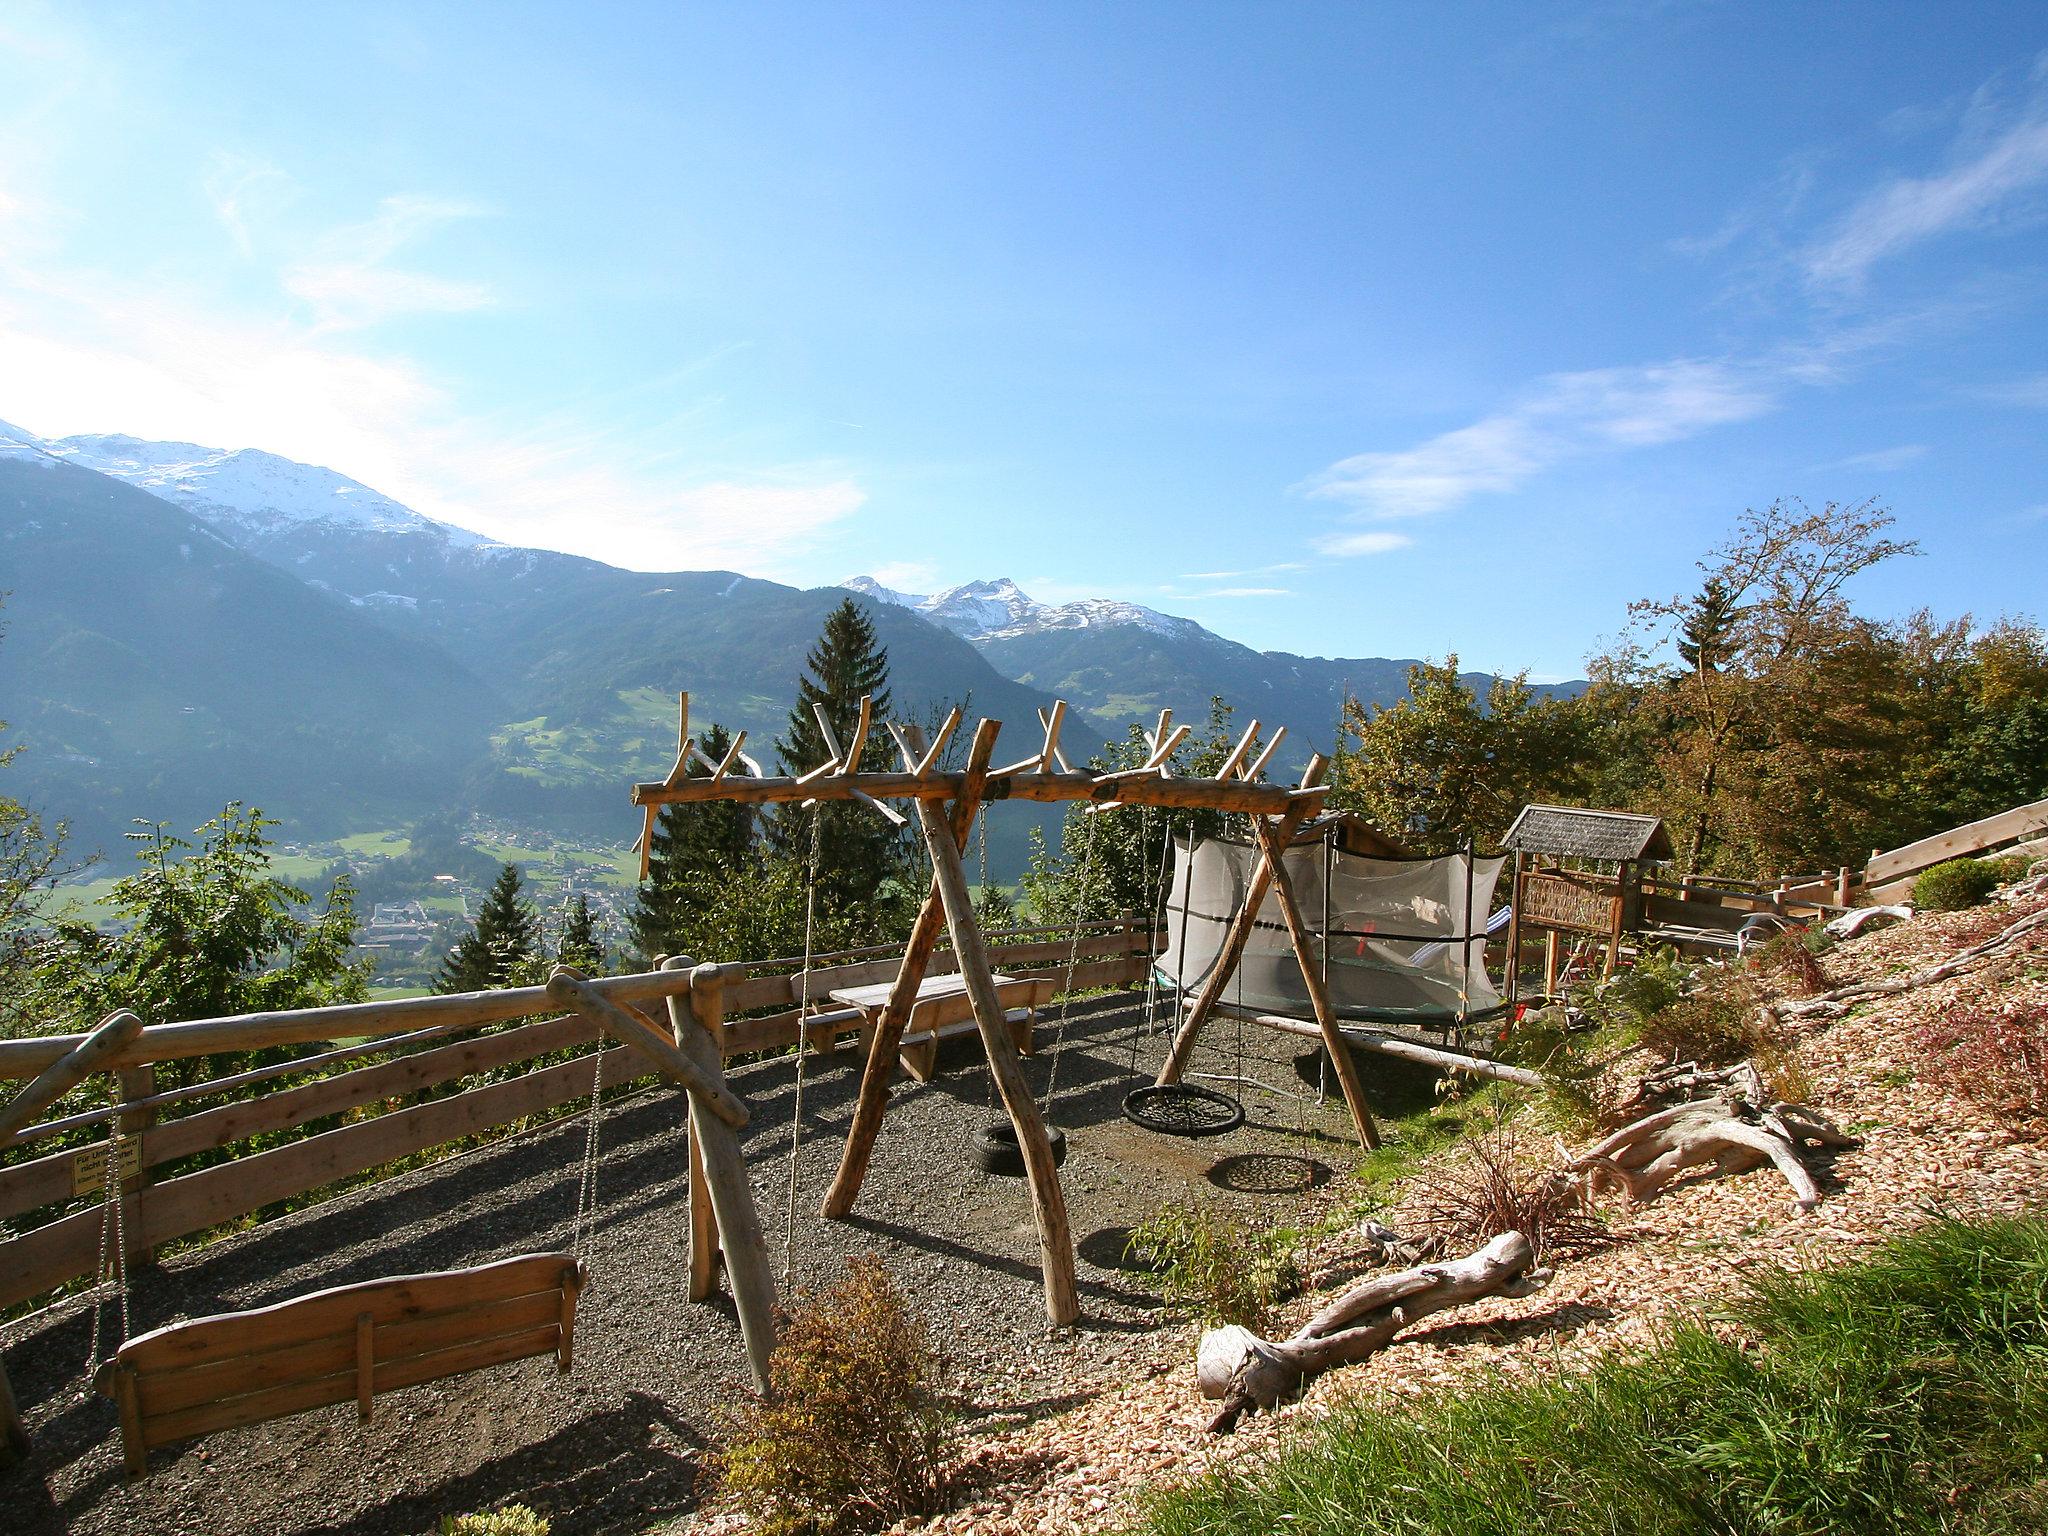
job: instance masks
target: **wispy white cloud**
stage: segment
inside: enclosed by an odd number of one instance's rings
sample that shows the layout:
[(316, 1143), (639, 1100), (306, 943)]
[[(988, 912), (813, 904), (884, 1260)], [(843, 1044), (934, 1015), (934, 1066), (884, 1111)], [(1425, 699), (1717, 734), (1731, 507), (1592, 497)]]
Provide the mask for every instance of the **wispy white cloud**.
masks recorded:
[(2048, 372), (1984, 387), (1976, 392), (1981, 398), (2001, 404), (2048, 410)]
[(1926, 444), (1904, 444), (1854, 455), (1819, 466), (1822, 470), (1867, 469), (1883, 472), (1898, 470), (1926, 456), (1930, 450)]
[(1307, 568), (1304, 562), (1291, 561), (1275, 563), (1248, 569), (1186, 574), (1177, 579), (1184, 582), (1202, 582), (1225, 581), (1243, 578), (1275, 575), (1296, 572)]
[(289, 175), (267, 160), (224, 152), (216, 154), (202, 180), (203, 189), (218, 219), (244, 258), (254, 257), (255, 246), (254, 224), (268, 220), (296, 192), (295, 184)]
[(423, 313), (463, 313), (491, 307), (496, 301), (492, 289), (482, 282), (447, 278), (391, 265), (394, 255), (447, 223), (481, 216), (486, 210), (468, 202), (417, 196), (386, 197), (372, 219), (332, 231), (318, 241), (306, 258), (289, 267), (282, 278), (285, 290), (311, 307), (318, 331), (361, 329), (398, 316)]
[(1412, 546), (1413, 539), (1405, 534), (1387, 530), (1363, 530), (1328, 534), (1316, 540), (1316, 546), (1322, 553), (1337, 557), (1354, 557), (1384, 554)]
[(1168, 600), (1184, 602), (1223, 599), (1265, 598), (1291, 595), (1291, 589), (1276, 587), (1256, 587), (1238, 586), (1195, 592), (1168, 591), (1165, 595)]
[(872, 568), (867, 574), (882, 585), (902, 593), (923, 595), (936, 591), (941, 583), (938, 568), (926, 562), (900, 561), (886, 563)]
[(308, 320), (246, 319), (165, 291), (161, 285), (0, 260), (0, 416), (44, 437), (110, 430), (231, 448), (252, 446), (343, 471), (431, 516), (513, 543), (566, 550), (641, 569), (732, 568), (758, 575), (792, 575), (812, 556), (818, 533), (855, 515), (867, 498), (855, 475), (845, 464), (777, 464), (692, 470), (685, 403), (662, 417), (657, 430), (636, 430), (608, 409), (581, 410), (571, 401), (546, 420), (494, 421), (468, 414), (425, 370), (403, 355), (371, 350), (344, 333)]
[(1799, 254), (1808, 281), (1821, 288), (1855, 288), (1877, 263), (1951, 231), (2036, 223), (2048, 210), (2034, 193), (2048, 182), (2048, 101), (2039, 87), (2038, 69), (2036, 87), (2017, 116), (1992, 130), (1982, 120), (1999, 116), (1992, 86), (1981, 95), (1963, 140), (1951, 151), (1952, 165), (1932, 175), (1896, 177), (1868, 193), (1823, 235)]
[[(1711, 360), (1679, 359), (1650, 365), (1556, 374), (1541, 379), (1505, 410), (1401, 451), (1363, 453), (1337, 462), (1302, 485), (1308, 495), (1347, 504), (1357, 512), (1376, 518), (1406, 518), (1447, 510), (1482, 494), (1511, 491), (1555, 464), (1587, 454), (1665, 444), (1763, 414), (1773, 406), (1776, 391), (1761, 370)], [(1360, 549), (1327, 552), (1373, 553), (1393, 546), (1368, 542)]]

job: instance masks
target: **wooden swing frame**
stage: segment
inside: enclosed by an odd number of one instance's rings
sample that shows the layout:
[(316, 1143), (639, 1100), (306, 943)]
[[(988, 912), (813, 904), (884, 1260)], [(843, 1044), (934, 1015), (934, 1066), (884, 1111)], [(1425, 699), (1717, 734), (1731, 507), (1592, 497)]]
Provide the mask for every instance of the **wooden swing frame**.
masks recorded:
[[(863, 696), (851, 742), (843, 749), (819, 710), (830, 759), (794, 777), (733, 772), (738, 747), (716, 762), (697, 749), (689, 729), (689, 694), (680, 694), (677, 758), (664, 780), (632, 786), (632, 801), (644, 809), (643, 877), (659, 806), (727, 801), (752, 804), (859, 802), (901, 826), (907, 820), (886, 802), (912, 801), (933, 869), (932, 883), (911, 930), (887, 1004), (876, 1024), (838, 1171), (820, 1209), (828, 1220), (848, 1217), (858, 1197), (885, 1112), (901, 1040), (942, 930), (949, 934), (987, 1062), (1022, 1151), (1038, 1234), (1047, 1315), (1059, 1327), (1079, 1319), (1073, 1237), (1044, 1119), (1028, 1087), (996, 986), (961, 858), (981, 805), (1002, 800), (1087, 804), (1091, 813), (1126, 806), (1227, 811), (1248, 815), (1258, 843), (1259, 859), (1245, 905), (1233, 919), (1220, 959), (1181, 1023), (1158, 1082), (1177, 1082), (1245, 947), (1267, 892), (1277, 892), (1321, 1035), (1333, 1059), (1360, 1144), (1376, 1148), (1379, 1134), (1310, 949), (1310, 934), (1280, 856), (1302, 824), (1320, 810), (1328, 794), (1323, 756), (1313, 754), (1297, 788), (1259, 782), (1287, 732), (1280, 726), (1255, 758), (1261, 723), (1253, 719), (1214, 776), (1176, 777), (1169, 761), (1191, 732), (1163, 709), (1146, 737), (1147, 757), (1138, 768), (1105, 773), (1075, 771), (1059, 748), (1067, 702), (1038, 712), (1043, 741), (1035, 753), (1005, 767), (991, 767), (1001, 721), (985, 718), (976, 726), (962, 771), (940, 771), (937, 765), (963, 719), (956, 707), (928, 745), (916, 728), (889, 724), (901, 757), (901, 772), (862, 771), (859, 766), (873, 724), (871, 699)], [(707, 1295), (719, 1239), (693, 1180), (692, 1295)], [(715, 967), (690, 1000), (699, 1024), (714, 1023), (722, 1016)], [(693, 759), (709, 771), (691, 778)]]

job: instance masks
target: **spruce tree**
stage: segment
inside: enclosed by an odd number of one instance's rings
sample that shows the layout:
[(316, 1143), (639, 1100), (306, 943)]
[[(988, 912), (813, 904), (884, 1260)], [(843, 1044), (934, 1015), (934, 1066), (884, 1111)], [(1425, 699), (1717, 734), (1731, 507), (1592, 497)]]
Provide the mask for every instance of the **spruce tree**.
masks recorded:
[(1730, 657), (1733, 634), (1738, 612), (1735, 596), (1721, 577), (1711, 575), (1685, 611), (1675, 644), (1679, 656), (1689, 670), (1704, 673), (1718, 672)]
[[(692, 877), (725, 873), (741, 866), (754, 855), (754, 807), (736, 802), (714, 801), (694, 804), (665, 804), (657, 817), (650, 851), (648, 879), (641, 885), (631, 921), (635, 941), (646, 958), (680, 952), (679, 938), (690, 915)], [(721, 761), (732, 740), (723, 726), (713, 724), (703, 742), (705, 756)], [(693, 777), (707, 776), (710, 770), (693, 760), (688, 774)]]
[[(888, 662), (869, 617), (849, 598), (829, 613), (819, 639), (806, 656), (807, 674), (799, 679), (797, 703), (790, 713), (788, 734), (776, 742), (781, 771), (794, 775), (813, 770), (832, 754), (813, 707), (821, 706), (842, 748), (851, 742), (862, 695), (872, 696), (871, 727), (858, 770), (885, 770), (892, 750), (883, 723), (889, 716)], [(806, 811), (793, 804), (779, 808), (768, 829), (771, 846), (779, 857), (806, 866), (811, 856), (815, 823), (820, 898), (842, 907), (873, 902), (884, 883), (904, 867), (904, 841), (887, 821), (857, 803), (826, 802)]]
[(540, 951), (540, 920), (521, 893), (521, 882), (517, 866), (506, 862), (483, 903), (471, 931), (455, 944), (436, 977), (435, 990), (442, 993), (475, 991), (509, 984), (515, 968), (537, 957)]
[(574, 967), (587, 975), (602, 974), (606, 960), (605, 948), (595, 929), (594, 920), (585, 895), (579, 891), (568, 904), (558, 945), (556, 958), (560, 963)]

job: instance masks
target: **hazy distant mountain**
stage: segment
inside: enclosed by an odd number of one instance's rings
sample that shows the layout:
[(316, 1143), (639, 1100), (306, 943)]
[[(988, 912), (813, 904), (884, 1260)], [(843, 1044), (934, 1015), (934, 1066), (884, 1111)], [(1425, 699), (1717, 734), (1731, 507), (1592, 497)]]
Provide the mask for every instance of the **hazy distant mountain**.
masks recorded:
[[(1235, 708), (1238, 719), (1285, 725), (1301, 743), (1327, 749), (1335, 737), (1341, 704), (1348, 693), (1369, 704), (1392, 704), (1406, 695), (1410, 658), (1322, 658), (1258, 651), (1215, 634), (1197, 622), (1128, 603), (1099, 598), (1060, 605), (1038, 604), (1008, 579), (968, 583), (931, 596), (894, 591), (863, 575), (842, 584), (851, 590), (919, 612), (972, 641), (1001, 673), (1033, 687), (1068, 699), (1108, 734), (1119, 734), (1131, 719), (1171, 706), (1185, 719), (1219, 694)], [(1468, 683), (1484, 688), (1488, 674), (1466, 673)]]
[(1167, 636), (1192, 638), (1207, 633), (1194, 621), (1173, 617), (1136, 604), (1106, 599), (1088, 599), (1061, 605), (1038, 604), (1008, 578), (968, 583), (931, 595), (896, 592), (863, 575), (842, 582), (844, 587), (884, 602), (906, 607), (977, 643), (1051, 631), (1134, 626)]
[[(641, 573), (570, 555), (504, 545), (419, 514), (345, 475), (260, 452), (97, 435), (46, 442), (0, 423), (0, 589), (6, 589), (0, 684), (24, 754), (15, 776), (52, 814), (73, 816), (104, 841), (130, 816), (192, 823), (233, 795), (308, 827), (401, 825), (435, 812), (481, 812), (552, 829), (631, 835), (626, 785), (665, 772), (673, 755), (676, 692), (691, 690), (694, 722), (747, 730), (757, 755), (770, 759), (809, 646), (848, 588), (861, 596), (889, 653), (897, 713), (919, 719), (955, 703), (1009, 722), (1007, 749), (1021, 753), (1036, 736), (1035, 712), (1057, 694), (1078, 706), (1065, 740), (1075, 759), (1164, 705), (1199, 721), (1212, 694), (1296, 735), (1275, 770), (1283, 777), (1331, 739), (1344, 692), (1385, 703), (1403, 694), (1407, 661), (1331, 660), (1253, 651), (1184, 618), (1109, 599), (1039, 604), (1008, 580), (977, 582), (932, 595), (894, 592), (867, 578), (808, 592), (727, 572)], [(997, 872), (1014, 874), (1033, 807), (1013, 806), (993, 819)]]
[(77, 823), (89, 843), (104, 843), (136, 817), (190, 826), (234, 796), (311, 825), (337, 827), (447, 799), (505, 711), (492, 686), (438, 647), (394, 634), (350, 606), (233, 547), (203, 522), (129, 486), (25, 447), (22, 433), (7, 432), (0, 446), (0, 620), (0, 686), (12, 742), (26, 748), (10, 770), (7, 791)]

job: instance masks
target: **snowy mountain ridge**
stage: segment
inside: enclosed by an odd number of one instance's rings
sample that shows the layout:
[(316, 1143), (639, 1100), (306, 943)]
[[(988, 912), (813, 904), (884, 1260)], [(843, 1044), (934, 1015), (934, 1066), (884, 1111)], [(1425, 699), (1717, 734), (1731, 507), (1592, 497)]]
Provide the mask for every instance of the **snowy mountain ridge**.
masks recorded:
[(212, 523), (230, 522), (247, 533), (260, 535), (316, 525), (380, 534), (423, 535), (452, 547), (477, 549), (493, 542), (469, 531), (430, 519), (343, 474), (255, 449), (221, 450), (188, 443), (146, 441), (118, 433), (29, 442), (54, 456), (131, 484)]
[(1195, 621), (1168, 615), (1140, 605), (1111, 599), (1085, 599), (1058, 605), (1038, 603), (1008, 578), (968, 582), (931, 595), (900, 592), (862, 574), (841, 582), (839, 586), (879, 601), (907, 608), (975, 643), (1062, 630), (1095, 629), (1135, 626), (1172, 639), (1208, 638), (1209, 632)]

